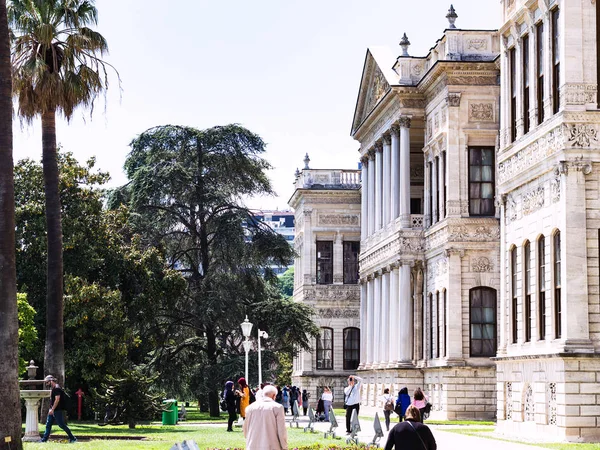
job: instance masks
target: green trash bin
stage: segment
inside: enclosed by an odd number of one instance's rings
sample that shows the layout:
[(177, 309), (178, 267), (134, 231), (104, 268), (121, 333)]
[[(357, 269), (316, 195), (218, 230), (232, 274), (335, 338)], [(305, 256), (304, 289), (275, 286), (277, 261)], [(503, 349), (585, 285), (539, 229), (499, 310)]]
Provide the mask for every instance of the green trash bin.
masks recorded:
[(176, 425), (178, 417), (178, 410), (177, 401), (174, 399), (169, 399), (162, 402), (165, 405), (162, 414), (162, 425)]

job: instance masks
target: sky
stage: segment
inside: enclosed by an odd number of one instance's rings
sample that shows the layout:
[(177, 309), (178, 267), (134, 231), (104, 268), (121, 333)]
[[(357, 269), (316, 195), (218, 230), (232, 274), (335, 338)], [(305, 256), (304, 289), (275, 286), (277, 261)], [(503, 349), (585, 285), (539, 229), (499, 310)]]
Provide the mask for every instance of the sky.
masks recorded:
[[(57, 141), (65, 151), (71, 151), (80, 162), (96, 156), (97, 167), (111, 174), (110, 186), (120, 186), (128, 181), (122, 169), (131, 141), (142, 132), (152, 127), (166, 124), (191, 126), (200, 129), (237, 122), (260, 136), (267, 144), (266, 158), (274, 168), (268, 173), (278, 196), (250, 199), (247, 205), (259, 209), (289, 209), (287, 202), (292, 195), (295, 169), (303, 167), (303, 157), (308, 152), (313, 169), (357, 168), (359, 144), (351, 138), (350, 132), (366, 51), (369, 46), (387, 46), (400, 55), (399, 40), (405, 32), (411, 43), (409, 55), (425, 56), (447, 26), (446, 14), (451, 0), (253, 0), (96, 0), (99, 17), (97, 29), (107, 39), (110, 53), (105, 59), (118, 69), (121, 80), (121, 90), (115, 75), (111, 77), (107, 96), (98, 98), (92, 117), (85, 109), (76, 111), (71, 121), (57, 120)], [(497, 29), (501, 24), (500, 0), (455, 0), (453, 4), (458, 15), (456, 27), (468, 29)], [(39, 120), (27, 125), (14, 120), (14, 160), (25, 158), (41, 159), (41, 136)]]

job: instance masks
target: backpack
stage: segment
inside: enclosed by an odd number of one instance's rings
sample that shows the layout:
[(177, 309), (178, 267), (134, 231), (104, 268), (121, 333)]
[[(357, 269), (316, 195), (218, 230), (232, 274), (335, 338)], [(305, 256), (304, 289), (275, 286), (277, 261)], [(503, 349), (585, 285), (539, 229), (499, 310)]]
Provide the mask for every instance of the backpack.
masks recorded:
[(250, 396), (249, 400), (249, 404), (251, 404), (256, 401), (256, 398), (254, 393), (250, 388), (249, 390)]
[(389, 398), (391, 399), (386, 400), (385, 404), (384, 405), (384, 411), (393, 411), (395, 406), (394, 403), (393, 399)]

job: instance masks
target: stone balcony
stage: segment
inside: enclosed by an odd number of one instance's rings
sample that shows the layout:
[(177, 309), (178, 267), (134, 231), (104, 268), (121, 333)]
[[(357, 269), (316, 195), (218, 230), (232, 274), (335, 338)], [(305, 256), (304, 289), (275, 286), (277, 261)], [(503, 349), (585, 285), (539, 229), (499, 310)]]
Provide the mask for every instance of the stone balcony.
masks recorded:
[(301, 172), (297, 172), (295, 182), (295, 189), (359, 189), (361, 185), (361, 178), (359, 170), (327, 169), (305, 169)]

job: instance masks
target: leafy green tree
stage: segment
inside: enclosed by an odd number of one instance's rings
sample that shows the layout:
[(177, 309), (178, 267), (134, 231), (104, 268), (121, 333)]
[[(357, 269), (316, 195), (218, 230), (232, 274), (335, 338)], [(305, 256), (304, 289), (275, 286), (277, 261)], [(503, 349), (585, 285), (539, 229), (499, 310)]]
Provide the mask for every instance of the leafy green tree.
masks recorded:
[(151, 362), (162, 374), (164, 380), (169, 374), (169, 368), (190, 367), (190, 355), (197, 355), (202, 364), (188, 369), (197, 388), (196, 397), (208, 392), (211, 416), (219, 416), (218, 393), (225, 381), (243, 373), (243, 354), (240, 324), (246, 315), (260, 328), (269, 332), (271, 338), (265, 342), (265, 367), (272, 368), (277, 362), (274, 352), (282, 349), (309, 348), (310, 336), (319, 333), (311, 319), (312, 310), (304, 305), (283, 300), (277, 289), (277, 278), (269, 268), (272, 261), (284, 267), (294, 254), (286, 240), (260, 221), (253, 220), (251, 212), (242, 205), (242, 199), (249, 196), (274, 193), (265, 171), (271, 167), (261, 156), (264, 151), (264, 143), (259, 136), (238, 125), (226, 125), (203, 130), (178, 126), (162, 126), (150, 129), (134, 139), (125, 166), (130, 183), (113, 194), (112, 207), (125, 201), (131, 206), (134, 228), (142, 234), (147, 243), (162, 248), (172, 267), (182, 273), (188, 284), (187, 296), (163, 317), (171, 326), (171, 339), (157, 349)]
[(64, 360), (63, 305), (63, 236), (56, 137), (56, 113), (60, 112), (69, 120), (77, 106), (93, 109), (94, 99), (108, 87), (107, 67), (111, 66), (100, 58), (109, 51), (104, 36), (88, 27), (97, 24), (97, 11), (92, 0), (9, 0), (8, 18), (14, 36), (12, 58), (14, 84), (13, 91), (18, 101), (18, 115), (29, 122), (37, 116), (41, 116), (47, 244), (46, 338), (45, 342), (44, 373), (53, 373), (63, 384), (65, 367)]
[(22, 356), (25, 351), (32, 351), (37, 340), (37, 330), (34, 323), (36, 311), (28, 302), (26, 294), (18, 293), (17, 296), (18, 318), (19, 324), (18, 336), (19, 340), (19, 353), (20, 357), (19, 362), (19, 374), (21, 374), (25, 371), (28, 361)]
[[(5, 1), (0, 1), (0, 362), (0, 397), (3, 401), (3, 406), (0, 410), (0, 445), (1, 450), (10, 449), (22, 450), (21, 431), (21, 406), (17, 379), (18, 371), (18, 323), (15, 250), (15, 218), (12, 129), (12, 88), (9, 33)], [(11, 442), (6, 442), (5, 437), (10, 437)]]
[(283, 297), (287, 298), (291, 298), (293, 296), (294, 284), (294, 267), (291, 267), (284, 272), (284, 273), (279, 276), (280, 285), (280, 289)]

